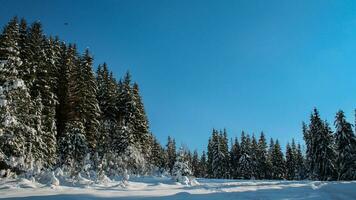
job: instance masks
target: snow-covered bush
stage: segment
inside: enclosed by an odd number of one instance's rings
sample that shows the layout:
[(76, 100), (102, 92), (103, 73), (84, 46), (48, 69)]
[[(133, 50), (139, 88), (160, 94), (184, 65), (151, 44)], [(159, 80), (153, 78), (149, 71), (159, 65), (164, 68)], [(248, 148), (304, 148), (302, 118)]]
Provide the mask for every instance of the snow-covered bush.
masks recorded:
[(188, 176), (190, 176), (192, 174), (187, 158), (186, 153), (182, 147), (181, 147), (173, 167), (172, 174), (175, 180), (180, 183), (188, 185), (190, 182)]

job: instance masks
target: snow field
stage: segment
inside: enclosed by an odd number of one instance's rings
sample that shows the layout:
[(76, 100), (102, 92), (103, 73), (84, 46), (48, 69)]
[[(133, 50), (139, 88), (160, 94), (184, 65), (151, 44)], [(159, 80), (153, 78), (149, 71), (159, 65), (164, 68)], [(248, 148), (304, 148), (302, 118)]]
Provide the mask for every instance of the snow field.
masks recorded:
[(309, 181), (263, 181), (241, 180), (205, 179), (196, 179), (199, 184), (193, 185), (185, 185), (174, 182), (171, 178), (165, 177), (134, 177), (124, 186), (121, 181), (112, 181), (104, 183), (82, 183), (72, 186), (67, 185), (65, 186), (45, 185), (25, 179), (14, 180), (8, 179), (0, 179), (0, 198), (11, 199), (16, 199), (26, 197), (26, 199), (118, 199), (141, 199), (145, 200), (158, 199), (167, 200), (183, 199), (185, 200), (206, 199), (210, 200), (215, 199), (249, 199), (298, 200), (302, 199), (315, 200), (327, 200), (335, 199), (344, 200), (356, 199), (356, 182), (331, 182)]

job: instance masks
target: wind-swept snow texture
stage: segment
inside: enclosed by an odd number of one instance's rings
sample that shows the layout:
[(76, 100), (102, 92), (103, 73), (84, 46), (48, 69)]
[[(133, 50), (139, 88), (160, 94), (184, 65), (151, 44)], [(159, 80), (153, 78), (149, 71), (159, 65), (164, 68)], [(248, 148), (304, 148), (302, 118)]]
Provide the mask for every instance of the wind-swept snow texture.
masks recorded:
[(45, 200), (80, 199), (110, 200), (114, 199), (135, 200), (133, 199), (146, 200), (212, 200), (263, 199), (280, 200), (284, 199), (293, 200), (299, 200), (303, 199), (314, 200), (329, 200), (333, 199), (342, 200), (347, 200), (356, 199), (356, 182), (332, 182), (298, 181), (256, 181), (232, 180), (198, 179), (199, 184), (192, 186), (183, 185), (175, 182), (168, 178), (144, 177), (146, 178), (133, 178), (125, 187), (119, 182), (109, 182), (105, 184), (95, 184), (76, 186), (47, 186), (32, 182), (26, 179), (22, 179), (18, 181), (0, 180), (0, 198), (11, 199), (41, 199)]

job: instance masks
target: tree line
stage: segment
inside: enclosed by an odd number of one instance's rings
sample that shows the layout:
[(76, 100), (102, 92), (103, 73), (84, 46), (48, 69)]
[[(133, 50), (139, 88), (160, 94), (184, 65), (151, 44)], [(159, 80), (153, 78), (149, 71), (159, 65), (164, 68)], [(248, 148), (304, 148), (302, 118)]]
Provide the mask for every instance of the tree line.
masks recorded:
[(29, 26), (24, 18), (19, 21), (15, 16), (4, 28), (0, 36), (0, 169), (10, 169), (17, 172), (35, 173), (43, 169), (53, 169), (59, 167), (67, 169), (73, 176), (84, 170), (92, 170), (111, 175), (119, 174), (128, 169), (130, 173), (146, 173), (155, 168), (163, 165), (159, 159), (162, 153), (163, 149), (155, 137), (149, 130), (149, 126), (138, 84), (132, 81), (130, 73), (126, 73), (122, 79), (117, 80), (105, 63), (100, 65), (95, 73), (93, 67), (93, 57), (87, 48), (83, 53), (79, 53), (75, 44), (67, 44), (59, 38), (45, 35), (40, 22), (34, 22)]
[[(285, 146), (285, 152), (283, 152), (279, 141), (271, 138), (268, 145), (265, 134), (262, 131), (257, 139), (254, 134), (250, 135), (242, 131), (240, 138), (230, 139), (230, 146), (226, 130), (219, 131), (214, 129), (208, 141), (207, 152), (203, 151), (202, 155), (199, 157), (197, 151), (192, 154), (189, 150), (185, 150), (186, 158), (193, 175), (197, 177), (212, 178), (237, 179), (268, 179), (305, 180), (303, 179), (328, 181), (333, 180), (356, 180), (356, 137), (351, 123), (347, 122), (343, 111), (337, 111), (334, 122), (335, 128), (334, 132), (327, 121), (321, 119), (318, 110), (314, 109), (311, 115), (309, 124), (303, 123), (302, 128), (303, 136), (306, 146), (306, 152), (302, 150), (301, 145), (293, 140)], [(168, 142), (167, 147), (172, 152), (174, 151), (172, 147), (172, 142)], [(174, 160), (174, 158), (168, 160)]]
[(96, 176), (117, 176), (128, 172), (134, 174), (166, 173), (211, 178), (276, 179), (299, 180), (305, 179), (322, 180), (356, 180), (356, 141), (352, 124), (347, 122), (342, 111), (338, 112), (335, 119), (335, 131), (331, 131), (329, 123), (321, 119), (316, 108), (311, 115), (309, 124), (303, 123), (302, 130), (306, 146), (306, 152), (293, 140), (287, 144), (284, 153), (278, 140), (270, 139), (269, 144), (263, 131), (259, 136), (252, 135), (242, 132), (239, 138), (229, 139), (226, 130), (213, 130), (208, 142), (207, 149), (201, 155), (196, 151), (192, 152), (187, 148), (181, 148), (177, 151), (175, 140), (170, 136), (166, 145), (162, 146), (151, 131), (138, 84), (132, 81), (130, 73), (117, 80), (105, 62), (98, 66), (94, 72), (93, 57), (88, 49), (80, 53), (75, 44), (67, 44), (59, 38), (45, 35), (40, 21), (28, 25), (25, 19), (18, 20), (15, 16), (4, 28), (0, 36), (0, 170), (9, 170), (4, 175), (14, 172), (18, 174), (23, 173), (34, 176), (44, 170), (64, 169), (74, 176), (84, 173), (90, 176), (91, 172), (95, 172)]

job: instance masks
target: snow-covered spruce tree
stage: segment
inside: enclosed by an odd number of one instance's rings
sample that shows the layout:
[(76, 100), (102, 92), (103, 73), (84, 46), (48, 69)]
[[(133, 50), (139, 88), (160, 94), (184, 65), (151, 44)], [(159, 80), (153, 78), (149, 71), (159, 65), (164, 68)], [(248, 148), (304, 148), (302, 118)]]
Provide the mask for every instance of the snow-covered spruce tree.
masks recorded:
[(258, 162), (257, 158), (258, 159), (257, 155), (258, 147), (257, 141), (254, 135), (253, 133), (251, 143), (251, 150), (250, 148), (251, 156), (251, 168), (252, 176), (251, 178), (255, 179), (259, 179), (259, 175)]
[(296, 163), (296, 179), (299, 180), (303, 180), (307, 177), (307, 173), (305, 165), (305, 158), (304, 158), (302, 153), (301, 146), (300, 144), (297, 145), (296, 154), (296, 159), (295, 157)]
[[(207, 152), (207, 160), (206, 164), (207, 170), (207, 178), (212, 178), (213, 176), (212, 166), (213, 154), (213, 143), (212, 136), (210, 136), (208, 141)], [(214, 128), (212, 133), (214, 134)]]
[(133, 99), (135, 103), (135, 109), (133, 114), (135, 115), (134, 127), (135, 131), (135, 139), (137, 143), (139, 143), (142, 149), (142, 152), (148, 162), (150, 160), (152, 147), (150, 142), (149, 142), (152, 138), (152, 136), (149, 131), (149, 125), (148, 120), (142, 100), (142, 98), (140, 95), (139, 87), (137, 83), (134, 83), (132, 87), (132, 91)]
[(90, 149), (93, 154), (97, 143), (96, 138), (97, 140), (99, 122), (100, 110), (97, 98), (96, 99), (97, 89), (97, 85), (95, 77), (92, 66), (93, 62), (93, 59), (87, 48), (80, 60), (80, 65), (81, 77), (84, 83), (78, 83), (78, 85), (81, 85), (80, 91), (81, 97), (81, 102), (83, 109), (82, 117), (83, 119), (83, 124), (85, 128), (85, 133), (88, 143)]
[(356, 138), (353, 132), (352, 127), (350, 123), (346, 121), (345, 117), (344, 112), (340, 110), (336, 115), (335, 124), (334, 122), (336, 128), (335, 135), (336, 159), (337, 180), (354, 180), (356, 177)]
[[(43, 33), (41, 24), (39, 22), (35, 22), (31, 27), (28, 33), (26, 44), (27, 44), (26, 63), (25, 67), (29, 67), (30, 77), (27, 82), (30, 87), (30, 92), (33, 99), (40, 97), (42, 106), (43, 106), (41, 116), (41, 137), (45, 144), (42, 148), (43, 152), (46, 156), (45, 165), (48, 166), (55, 164), (56, 158), (56, 133), (55, 110), (57, 99), (53, 89), (54, 83), (52, 74), (50, 72), (56, 68), (55, 59), (51, 53), (48, 50), (51, 44), (46, 39)], [(23, 69), (25, 72), (27, 69)], [(27, 72), (23, 74), (26, 75)]]
[(117, 118), (119, 113), (117, 104), (119, 92), (118, 84), (109, 71), (105, 62), (103, 65), (99, 65), (97, 72), (96, 80), (98, 88), (97, 94), (97, 98), (101, 112), (99, 129), (98, 138), (99, 144), (98, 142), (97, 150), (100, 156), (104, 156), (105, 153), (114, 152), (116, 151), (116, 147), (113, 144), (113, 138), (117, 138), (115, 134), (118, 126)]
[(246, 136), (244, 132), (242, 132), (241, 135), (241, 156), (239, 162), (239, 170), (240, 176), (244, 178), (245, 179), (249, 179), (252, 177), (251, 164), (251, 153), (250, 155), (251, 149), (251, 140), (249, 135), (247, 134)]
[[(68, 120), (68, 115), (70, 107), (69, 106), (68, 96), (69, 80), (69, 67), (75, 64), (76, 56), (71, 46), (67, 47), (63, 42), (60, 44), (60, 48), (58, 66), (57, 80), (58, 82), (55, 88), (55, 92), (57, 97), (56, 114), (57, 137), (58, 142), (64, 134), (65, 126)], [(58, 149), (60, 153), (60, 151), (62, 150)]]
[(267, 162), (268, 162), (267, 153), (267, 144), (265, 136), (263, 132), (261, 132), (260, 137), (258, 141), (258, 145), (256, 154), (257, 160), (257, 167), (258, 171), (257, 175), (258, 179), (266, 179), (267, 177), (267, 171), (271, 170), (270, 169)]
[(83, 56), (79, 58), (75, 46), (69, 46), (67, 54), (67, 60), (66, 64), (69, 70), (68, 77), (68, 89), (66, 101), (63, 103), (68, 104), (68, 108), (67, 120), (73, 120), (80, 121), (84, 127), (84, 133), (86, 137), (90, 151), (93, 153), (96, 145), (97, 129), (99, 123), (98, 120), (100, 110), (98, 104), (96, 97), (97, 88), (94, 74), (92, 70), (92, 59), (90, 55), (88, 50), (86, 50)]
[(266, 172), (266, 179), (272, 179), (272, 152), (273, 152), (274, 144), (275, 144), (273, 138), (270, 138), (269, 147), (268, 146), (267, 157), (267, 164), (268, 170)]
[(293, 180), (295, 177), (296, 165), (294, 152), (293, 152), (292, 148), (289, 143), (287, 143), (286, 150), (286, 173), (285, 178), (288, 180)]
[[(137, 128), (137, 124), (139, 124), (137, 116), (139, 115), (138, 112), (140, 112), (138, 109), (137, 103), (135, 100), (133, 92), (131, 85), (131, 75), (127, 72), (122, 83), (119, 86), (119, 92), (120, 90), (118, 103), (119, 113), (119, 126), (121, 141), (120, 147), (119, 148), (121, 152), (124, 152), (126, 148), (130, 146), (135, 148), (139, 152), (142, 154), (139, 156), (145, 159), (145, 157), (142, 150), (142, 146), (139, 138), (142, 138)], [(143, 172), (147, 166), (140, 166), (142, 167), (141, 171)], [(130, 167), (132, 166), (127, 166)]]
[(196, 149), (193, 153), (192, 161), (191, 164), (192, 174), (196, 177), (198, 177), (200, 173), (199, 160), (199, 158), (197, 150)]
[(335, 165), (336, 153), (335, 154), (334, 140), (333, 133), (328, 123), (325, 121), (323, 124), (322, 134), (321, 135), (317, 135), (316, 141), (318, 145), (317, 144), (316, 154), (316, 158), (319, 162), (318, 161), (319, 164), (317, 169), (319, 176), (318, 180), (331, 180), (335, 179), (336, 173)]
[(212, 144), (211, 148), (212, 154), (212, 164), (211, 162), (212, 168), (212, 174), (214, 178), (225, 178), (228, 176), (227, 171), (228, 170), (227, 165), (229, 160), (228, 156), (227, 145), (224, 143), (227, 143), (225, 135), (226, 135), (226, 132), (222, 133), (215, 130), (213, 130), (212, 139)]
[(309, 172), (309, 178), (316, 180), (328, 180), (332, 179), (335, 175), (335, 165), (334, 167), (335, 159), (335, 153), (333, 143), (334, 143), (333, 138), (332, 132), (328, 124), (320, 119), (319, 113), (317, 109), (314, 109), (313, 113), (312, 113), (310, 122), (309, 127), (303, 126), (304, 139), (306, 143), (307, 149), (307, 164)]
[(226, 129), (225, 128), (221, 134), (220, 132), (221, 142), (221, 149), (223, 153), (224, 157), (223, 162), (223, 167), (224, 173), (222, 178), (229, 178), (231, 177), (230, 172), (230, 157), (228, 143), (228, 138)]
[(207, 170), (207, 159), (205, 151), (203, 151), (201, 157), (200, 156), (199, 168), (200, 168), (199, 172), (200, 172), (198, 177), (200, 177), (204, 178), (208, 177)]
[(176, 180), (180, 182), (185, 180), (182, 178), (185, 176), (189, 176), (192, 174), (191, 170), (189, 166), (189, 162), (187, 161), (187, 157), (186, 152), (183, 147), (180, 147), (177, 157), (172, 170), (172, 174)]
[(66, 167), (70, 172), (72, 176), (77, 176), (79, 172), (83, 170), (84, 165), (84, 161), (88, 151), (88, 144), (85, 135), (85, 129), (82, 123), (76, 119), (72, 121), (68, 121), (63, 136), (59, 142), (62, 147), (61, 159), (63, 163), (64, 167)]
[(235, 178), (235, 179), (239, 177), (239, 169), (238, 171), (239, 165), (239, 160), (241, 156), (240, 145), (236, 136), (234, 140), (232, 143), (230, 153), (230, 170), (231, 178)]
[[(28, 90), (24, 82), (19, 76), (18, 69), (22, 64), (21, 58), (19, 56), (19, 48), (18, 44), (19, 36), (19, 29), (16, 17), (6, 25), (0, 38), (0, 148), (3, 154), (0, 166), (3, 167), (11, 167), (16, 170), (26, 170), (29, 164), (24, 162), (25, 159), (32, 156), (31, 141), (40, 140), (35, 129), (31, 128), (32, 122), (35, 118), (33, 113), (31, 113), (33, 107), (33, 103)], [(23, 162), (8, 162), (9, 165), (3, 162), (15, 159)]]
[(275, 179), (283, 179), (285, 174), (285, 163), (281, 147), (278, 140), (276, 140), (271, 153), (272, 173), (272, 178)]
[(166, 146), (167, 158), (167, 168), (172, 174), (173, 167), (177, 156), (176, 151), (176, 144), (174, 139), (169, 136), (168, 137), (168, 141)]
[(163, 148), (160, 144), (156, 137), (152, 136), (153, 140), (152, 141), (152, 150), (150, 160), (151, 158), (150, 162), (152, 165), (158, 168), (158, 170), (163, 171), (165, 167), (166, 163), (166, 156), (165, 152)]

